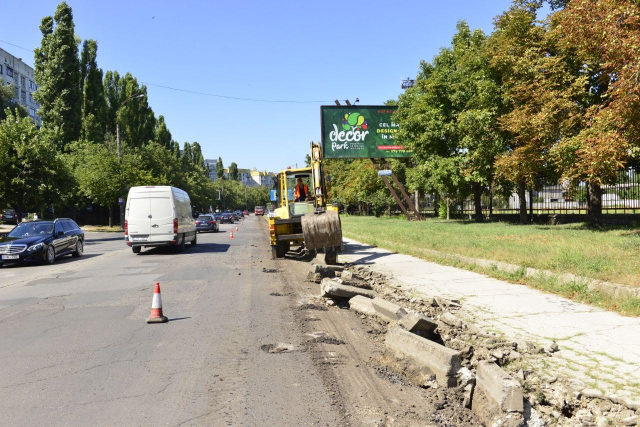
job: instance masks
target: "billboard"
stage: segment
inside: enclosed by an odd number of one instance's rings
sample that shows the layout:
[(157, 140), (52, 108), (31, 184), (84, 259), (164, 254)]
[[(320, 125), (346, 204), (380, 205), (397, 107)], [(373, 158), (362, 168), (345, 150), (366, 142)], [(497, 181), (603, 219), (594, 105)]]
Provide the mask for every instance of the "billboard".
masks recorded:
[(321, 106), (321, 116), (322, 142), (324, 158), (391, 158), (411, 157), (413, 153), (395, 142), (395, 136), (398, 130), (398, 124), (393, 122), (391, 118), (397, 107), (393, 106)]

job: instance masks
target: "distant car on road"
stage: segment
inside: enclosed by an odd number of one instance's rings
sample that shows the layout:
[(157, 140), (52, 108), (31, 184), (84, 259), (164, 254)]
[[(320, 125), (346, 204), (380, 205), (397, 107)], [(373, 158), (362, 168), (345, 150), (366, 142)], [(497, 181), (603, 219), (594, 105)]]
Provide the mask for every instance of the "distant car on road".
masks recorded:
[(215, 219), (220, 223), (221, 222), (222, 214), (223, 213), (218, 212), (214, 214)]
[(14, 210), (12, 209), (3, 209), (1, 213), (0, 214), (0, 221), (6, 223), (18, 224), (17, 223), (17, 216)]
[(233, 214), (229, 211), (226, 211), (222, 213), (221, 219), (221, 223), (230, 222), (228, 223), (233, 223), (235, 220), (235, 215)]
[(265, 212), (264, 209), (264, 207), (260, 206), (256, 206), (254, 210), (254, 213), (257, 217), (258, 215), (263, 216)]
[(242, 211), (240, 210), (236, 210), (234, 213), (237, 219), (240, 220), (244, 217), (242, 216), (244, 216)]
[(4, 264), (36, 261), (53, 264), (56, 258), (70, 254), (74, 257), (82, 256), (85, 239), (84, 233), (76, 223), (70, 219), (63, 218), (50, 221), (39, 220), (21, 223), (15, 227), (6, 235), (0, 238), (0, 266)]
[(251, 213), (247, 210), (244, 210), (243, 213), (244, 216), (248, 217), (250, 214)]
[(210, 232), (219, 232), (219, 222), (215, 218), (214, 214), (201, 214), (196, 220), (196, 230), (199, 232), (209, 231)]

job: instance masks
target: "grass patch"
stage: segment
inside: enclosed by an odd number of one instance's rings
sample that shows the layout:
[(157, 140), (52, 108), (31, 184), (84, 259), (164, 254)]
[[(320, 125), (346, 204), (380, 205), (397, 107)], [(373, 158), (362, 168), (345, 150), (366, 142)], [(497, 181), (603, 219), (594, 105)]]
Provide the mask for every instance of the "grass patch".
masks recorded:
[[(408, 222), (402, 219), (347, 216), (341, 216), (343, 232), (346, 237), (394, 251), (407, 254), (438, 263), (480, 272), (496, 278), (523, 284), (627, 315), (640, 316), (640, 298), (611, 298), (598, 291), (590, 291), (586, 283), (579, 282), (563, 283), (552, 277), (526, 277), (524, 271), (528, 267), (560, 273), (567, 273), (628, 285), (640, 287), (640, 231), (629, 227), (614, 227), (594, 230), (583, 224), (574, 224), (554, 226), (534, 225), (518, 225), (503, 223), (478, 223), (467, 221), (430, 219), (420, 222)], [(513, 272), (501, 271), (493, 266), (486, 268), (445, 257), (432, 251), (511, 263), (522, 267)]]

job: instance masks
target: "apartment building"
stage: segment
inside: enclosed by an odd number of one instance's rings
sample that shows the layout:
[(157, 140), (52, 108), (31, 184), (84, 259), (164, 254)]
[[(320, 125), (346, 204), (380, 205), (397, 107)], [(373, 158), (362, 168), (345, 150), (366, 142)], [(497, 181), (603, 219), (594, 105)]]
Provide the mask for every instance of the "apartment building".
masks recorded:
[(16, 57), (0, 47), (0, 77), (4, 82), (4, 84), (10, 84), (14, 86), (15, 96), (19, 103), (26, 107), (29, 115), (39, 127), (42, 121), (38, 115), (39, 104), (33, 99), (33, 94), (38, 87), (35, 81), (35, 76), (34, 69), (22, 61), (22, 58)]

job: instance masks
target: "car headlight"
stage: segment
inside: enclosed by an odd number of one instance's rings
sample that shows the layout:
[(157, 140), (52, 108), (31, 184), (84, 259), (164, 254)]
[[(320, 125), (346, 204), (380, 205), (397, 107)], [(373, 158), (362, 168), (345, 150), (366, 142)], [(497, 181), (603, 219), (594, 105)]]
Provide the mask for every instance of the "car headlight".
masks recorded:
[(39, 243), (37, 244), (32, 246), (27, 249), (28, 252), (32, 252), (40, 250), (44, 247), (44, 243)]

